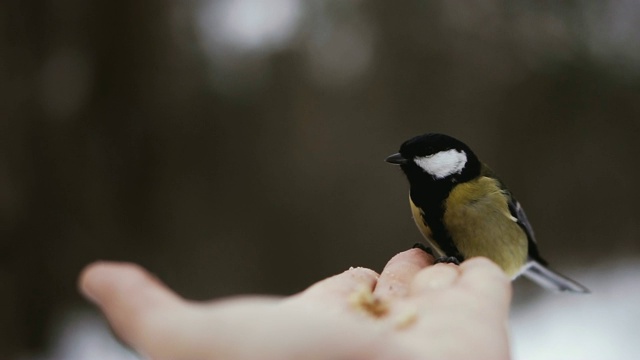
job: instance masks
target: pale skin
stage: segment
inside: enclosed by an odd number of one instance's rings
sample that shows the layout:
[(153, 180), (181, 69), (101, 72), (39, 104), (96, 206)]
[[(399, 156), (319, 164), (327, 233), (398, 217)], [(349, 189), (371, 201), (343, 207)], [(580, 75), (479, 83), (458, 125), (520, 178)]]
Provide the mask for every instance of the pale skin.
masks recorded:
[(122, 340), (148, 358), (160, 360), (227, 359), (264, 359), (269, 360), (304, 359), (393, 360), (426, 359), (509, 359), (507, 320), (511, 295), (510, 279), (495, 264), (484, 258), (472, 258), (458, 266), (450, 264), (433, 264), (433, 258), (418, 248), (395, 255), (380, 274), (365, 268), (354, 268), (316, 283), (301, 293), (289, 297), (245, 296), (207, 302), (193, 302), (181, 298), (141, 267), (131, 263), (98, 262), (87, 266), (80, 276), (79, 285), (82, 293), (100, 308), (116, 333)]

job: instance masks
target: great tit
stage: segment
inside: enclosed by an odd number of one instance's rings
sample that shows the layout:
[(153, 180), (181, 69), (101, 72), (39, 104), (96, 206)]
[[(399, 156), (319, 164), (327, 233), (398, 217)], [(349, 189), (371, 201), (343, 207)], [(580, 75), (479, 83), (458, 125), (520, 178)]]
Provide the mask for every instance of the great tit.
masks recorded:
[(482, 162), (466, 144), (450, 136), (432, 133), (418, 136), (408, 140), (401, 145), (399, 152), (386, 158), (387, 162), (399, 165), (408, 179), (410, 186), (410, 205), (414, 220), (428, 244), (428, 250), (436, 257), (438, 262), (461, 262), (468, 257), (483, 256), (489, 258), (503, 269), (513, 280), (521, 274), (548, 289), (588, 294), (588, 288), (548, 268), (547, 263), (539, 254), (533, 231), (522, 207), (492, 170)]

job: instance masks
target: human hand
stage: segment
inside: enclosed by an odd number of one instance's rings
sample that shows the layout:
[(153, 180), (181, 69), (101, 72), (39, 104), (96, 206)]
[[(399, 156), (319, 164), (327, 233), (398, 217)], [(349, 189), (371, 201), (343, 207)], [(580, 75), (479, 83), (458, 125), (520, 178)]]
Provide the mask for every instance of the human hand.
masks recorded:
[(91, 264), (81, 273), (80, 290), (101, 309), (118, 336), (142, 354), (153, 359), (376, 359), (509, 359), (507, 323), (511, 291), (510, 281), (496, 265), (483, 258), (470, 259), (460, 265), (442, 264), (433, 265), (433, 258), (420, 250), (413, 249), (398, 254), (390, 260), (381, 274), (365, 268), (353, 268), (315, 284), (303, 292), (289, 297), (246, 296), (203, 303), (192, 302), (182, 299), (140, 267), (134, 264), (102, 262)]

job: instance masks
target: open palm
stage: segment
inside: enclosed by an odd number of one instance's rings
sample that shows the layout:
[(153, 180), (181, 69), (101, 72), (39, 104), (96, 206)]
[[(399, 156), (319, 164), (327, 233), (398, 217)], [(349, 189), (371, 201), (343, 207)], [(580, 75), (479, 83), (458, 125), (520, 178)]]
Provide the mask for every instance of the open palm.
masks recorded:
[(182, 299), (137, 265), (125, 263), (98, 262), (88, 266), (81, 275), (80, 285), (82, 292), (99, 306), (120, 338), (144, 355), (154, 359), (390, 359), (509, 359), (507, 321), (511, 292), (510, 281), (495, 264), (484, 258), (469, 259), (460, 265), (442, 264), (433, 265), (433, 258), (417, 248), (398, 254), (390, 260), (380, 275), (367, 268), (353, 268), (317, 283), (301, 293), (288, 297), (248, 296), (198, 303)]

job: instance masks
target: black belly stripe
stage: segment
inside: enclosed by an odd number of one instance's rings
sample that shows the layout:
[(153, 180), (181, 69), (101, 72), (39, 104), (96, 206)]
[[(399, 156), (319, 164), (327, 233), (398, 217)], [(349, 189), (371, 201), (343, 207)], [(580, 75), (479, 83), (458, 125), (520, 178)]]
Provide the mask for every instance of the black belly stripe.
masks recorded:
[(416, 191), (412, 188), (410, 193), (411, 199), (416, 206), (422, 210), (422, 219), (431, 230), (433, 240), (447, 256), (457, 257), (460, 261), (464, 261), (464, 256), (461, 254), (443, 223), (444, 211), (444, 203), (452, 187), (450, 187), (439, 191), (431, 191), (427, 193)]

